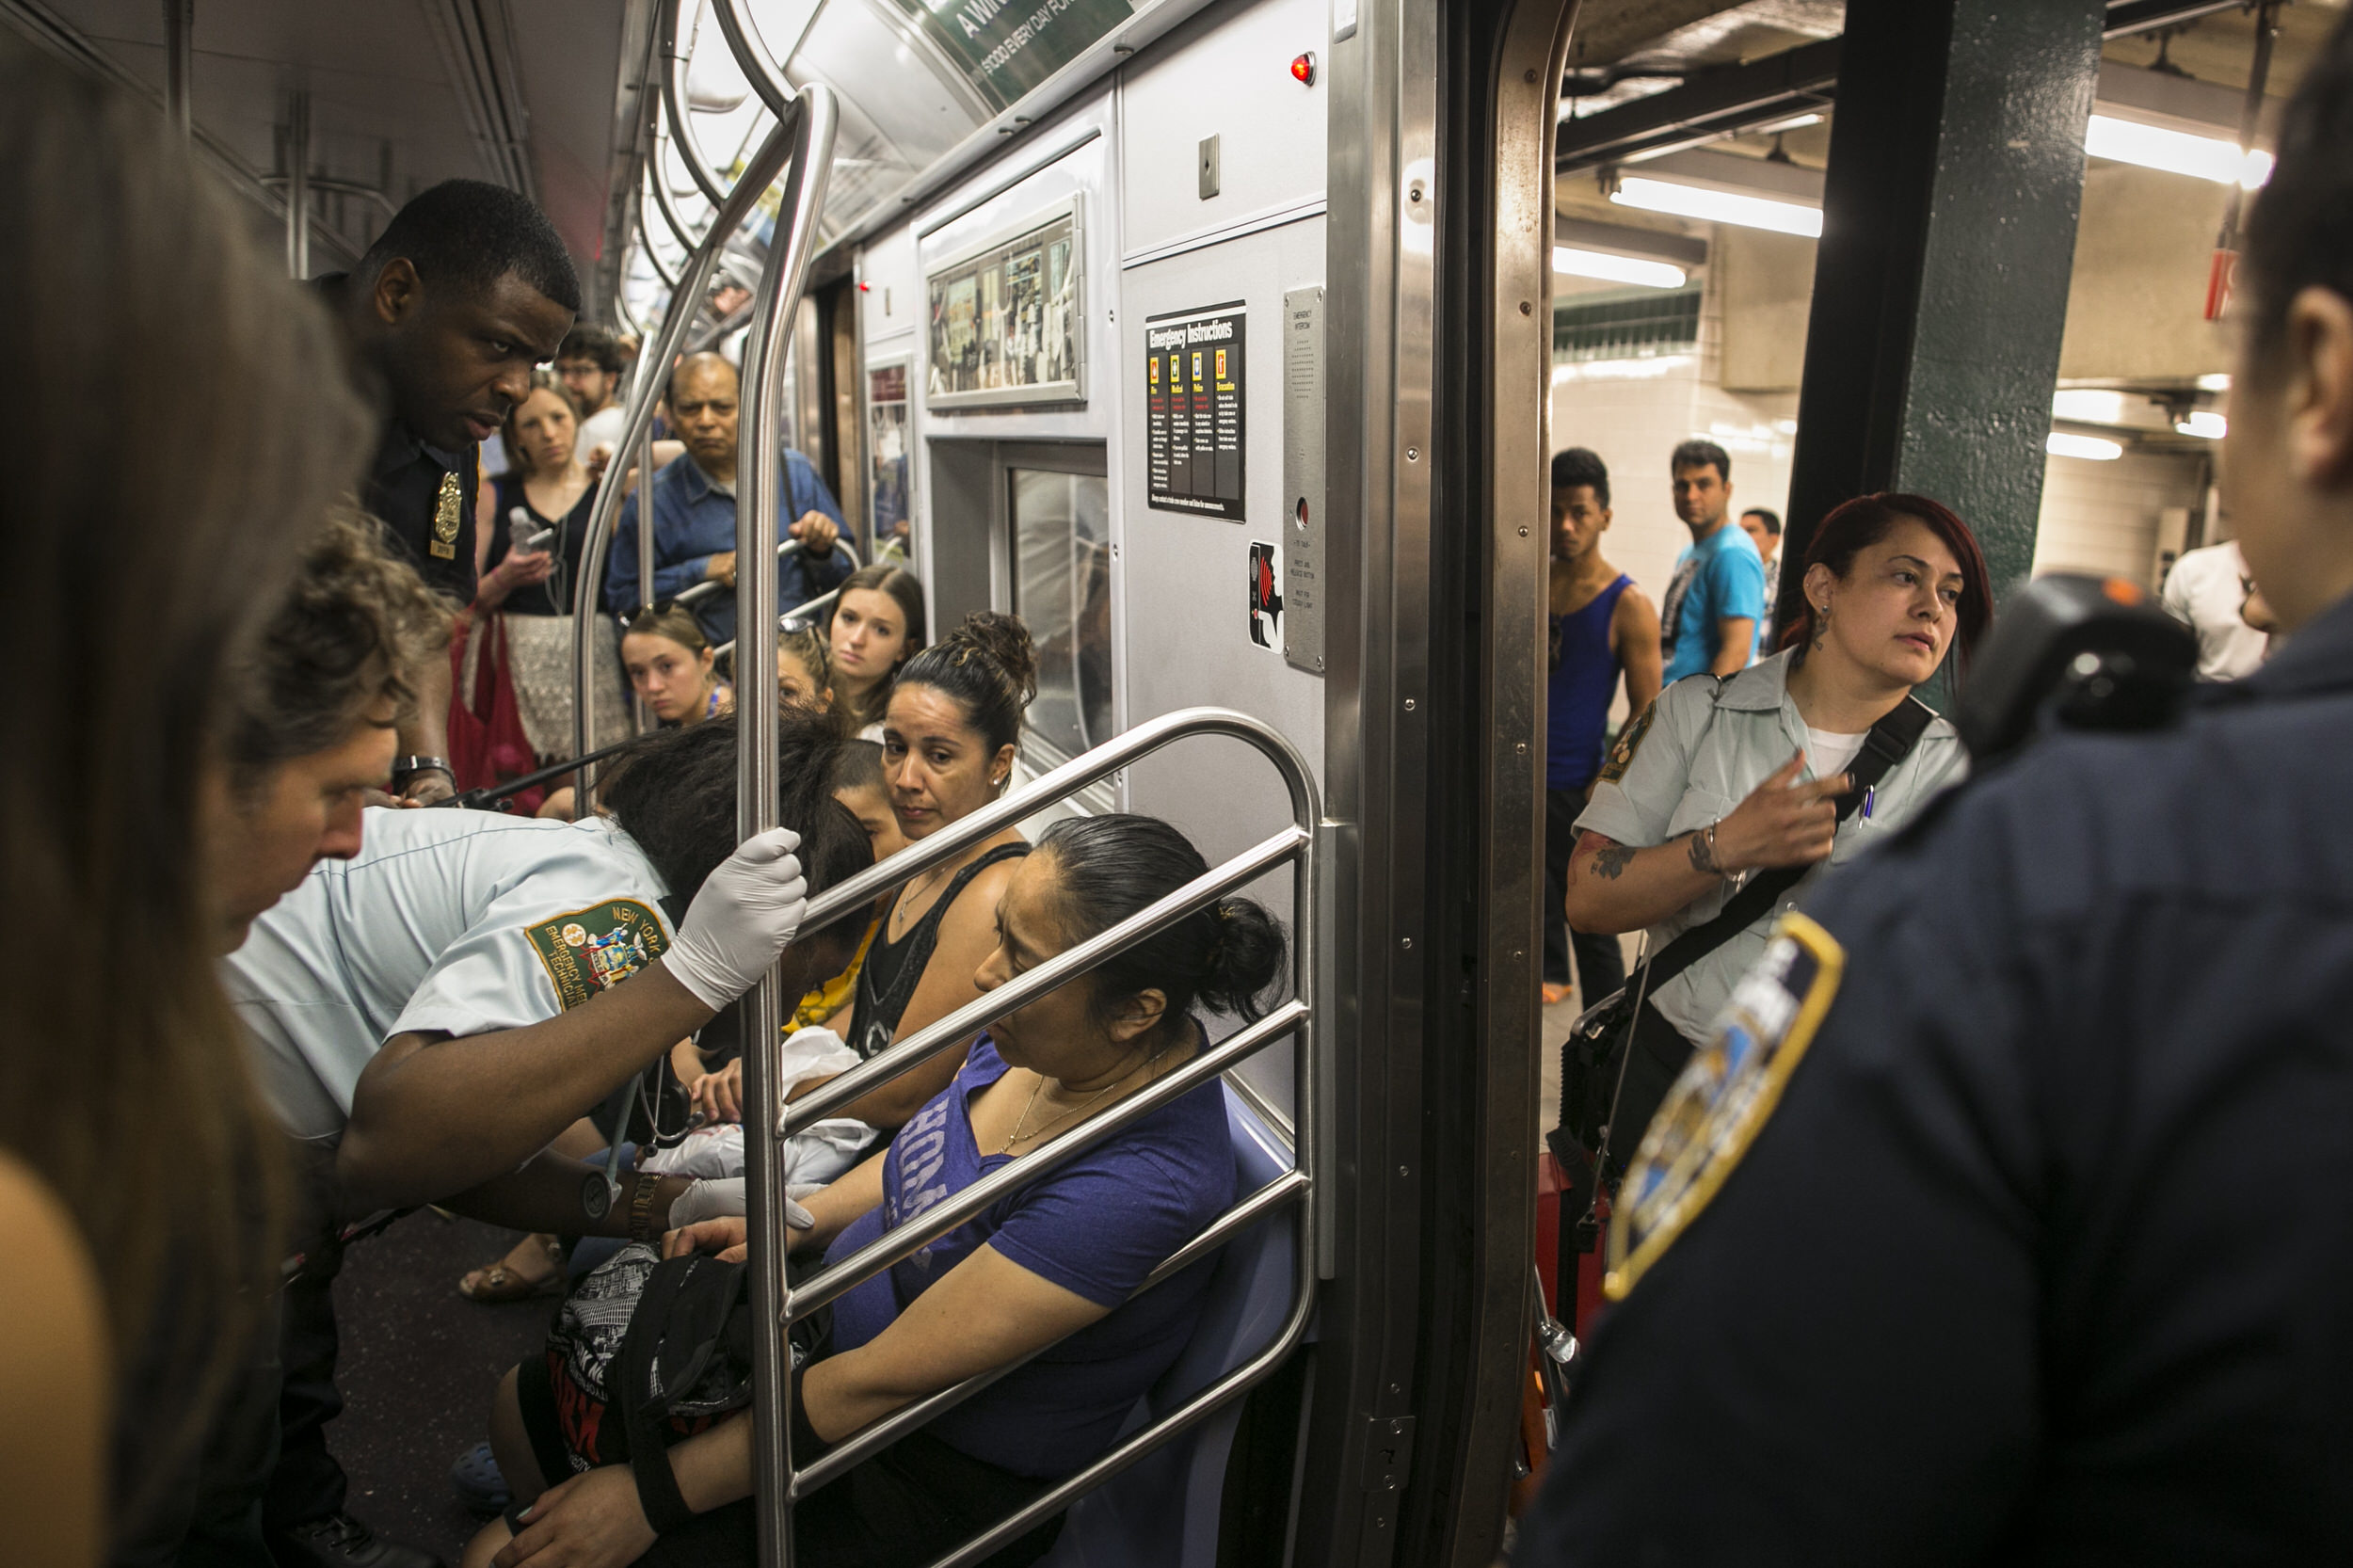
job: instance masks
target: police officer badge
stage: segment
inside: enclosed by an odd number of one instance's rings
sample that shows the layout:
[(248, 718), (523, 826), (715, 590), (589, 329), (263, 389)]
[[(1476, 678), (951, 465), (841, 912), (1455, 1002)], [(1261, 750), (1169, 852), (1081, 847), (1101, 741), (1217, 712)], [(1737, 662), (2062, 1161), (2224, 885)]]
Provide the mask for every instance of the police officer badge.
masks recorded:
[(1708, 1045), (1692, 1055), (1651, 1123), (1621, 1186), (1609, 1226), (1606, 1292), (1610, 1301), (1622, 1300), (1714, 1196), (1769, 1118), (1835, 996), (1843, 968), (1844, 950), (1817, 923), (1795, 912), (1783, 916), (1763, 958), (1736, 987)]
[(433, 523), (433, 536), (428, 545), (430, 554), (440, 559), (455, 559), (457, 537), (461, 528), (463, 498), (461, 483), (456, 472), (444, 472), (439, 488)]

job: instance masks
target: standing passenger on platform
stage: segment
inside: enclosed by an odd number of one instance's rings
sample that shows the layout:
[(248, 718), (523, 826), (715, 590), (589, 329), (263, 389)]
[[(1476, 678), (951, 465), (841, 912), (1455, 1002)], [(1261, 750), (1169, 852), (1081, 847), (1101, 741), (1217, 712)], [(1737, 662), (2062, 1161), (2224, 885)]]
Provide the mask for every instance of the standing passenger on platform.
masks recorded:
[[(367, 510), (384, 521), (429, 585), (464, 604), (476, 591), (475, 519), (479, 443), (497, 434), (510, 408), (528, 393), (532, 368), (554, 356), (580, 306), (579, 282), (561, 240), (543, 214), (521, 195), (484, 183), (456, 180), (430, 188), (405, 205), (349, 274), (324, 276), (316, 284), (337, 315), (357, 358), (386, 401), (388, 417), (361, 499)], [(402, 728), (392, 776), (395, 792), (424, 804), (454, 795), (446, 732), (451, 682), (446, 659), (417, 672), (416, 717)]]
[[(700, 582), (717, 582), (723, 589), (694, 603), (695, 614), (713, 646), (735, 641), (735, 600), (740, 383), (736, 368), (715, 353), (700, 353), (682, 360), (670, 378), (668, 406), (691, 461), (661, 467), (652, 480), (654, 558), (653, 585), (656, 601), (675, 598)], [(779, 546), (789, 537), (804, 547), (776, 564), (779, 612), (787, 612), (820, 596), (849, 573), (848, 562), (834, 547), (843, 528), (840, 507), (804, 454), (786, 448), (780, 467)], [(621, 509), (605, 580), (605, 605), (618, 614), (640, 608), (637, 514), (642, 496), (632, 494)]]
[(2271, 617), (2265, 608), (2237, 541), (2232, 540), (2186, 552), (2175, 562), (2163, 585), (2161, 599), (2166, 607), (2191, 626), (2199, 638), (2198, 678), (2209, 681), (2234, 680), (2254, 672), (2269, 655)]
[(1576, 843), (1575, 823), (1599, 768), (1609, 712), (1624, 674), (1629, 721), (1646, 712), (1661, 688), (1657, 614), (1629, 578), (1602, 557), (1597, 545), (1612, 519), (1607, 466), (1590, 449), (1571, 448), (1555, 455), (1551, 466), (1552, 563), (1550, 567), (1547, 722), (1544, 1001), (1548, 1005), (1566, 1000), (1570, 989), (1570, 952), (1576, 952), (1576, 985), (1587, 1007), (1609, 996), (1625, 983), (1624, 962), (1617, 936), (1569, 931), (1563, 910), (1568, 867)]
[(1755, 658), (1765, 657), (1774, 647), (1773, 632), (1778, 588), (1778, 553), (1781, 543), (1782, 521), (1778, 514), (1768, 508), (1752, 508), (1741, 512), (1738, 522), (1756, 548), (1764, 568), (1765, 580), (1762, 615), (1759, 619), (1755, 641)]
[(1762, 559), (1745, 531), (1728, 524), (1730, 458), (1721, 446), (1695, 439), (1677, 445), (1671, 457), (1674, 506), (1693, 541), (1679, 556), (1663, 603), (1661, 627), (1666, 685), (1695, 674), (1734, 675), (1749, 664), (1756, 648), (1756, 627), (1766, 612)]

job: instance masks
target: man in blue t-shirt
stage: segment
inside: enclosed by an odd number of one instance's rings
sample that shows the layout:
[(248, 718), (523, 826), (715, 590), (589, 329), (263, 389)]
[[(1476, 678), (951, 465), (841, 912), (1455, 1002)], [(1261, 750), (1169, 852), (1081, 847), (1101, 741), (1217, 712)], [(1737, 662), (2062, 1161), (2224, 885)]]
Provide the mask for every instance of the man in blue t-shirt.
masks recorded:
[(1754, 649), (1757, 626), (1764, 614), (1765, 572), (1755, 547), (1742, 529), (1729, 524), (1729, 456), (1713, 442), (1694, 439), (1677, 445), (1671, 457), (1674, 506), (1679, 517), (1691, 532), (1693, 543), (1680, 554), (1660, 612), (1665, 684), (1700, 672), (1730, 677), (1747, 665)]

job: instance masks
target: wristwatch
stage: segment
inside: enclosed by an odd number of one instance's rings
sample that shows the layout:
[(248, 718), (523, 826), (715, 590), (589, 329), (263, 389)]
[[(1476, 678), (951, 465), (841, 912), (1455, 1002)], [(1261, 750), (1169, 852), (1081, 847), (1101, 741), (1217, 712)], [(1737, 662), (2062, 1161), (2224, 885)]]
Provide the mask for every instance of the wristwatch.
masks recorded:
[(411, 776), (421, 772), (439, 771), (454, 778), (454, 773), (448, 760), (440, 757), (411, 754), (399, 756), (393, 760), (391, 770), (391, 779), (396, 792)]
[(655, 1172), (638, 1171), (636, 1175), (630, 1208), (628, 1234), (632, 1241), (649, 1242), (657, 1240), (658, 1234), (653, 1227), (653, 1203), (660, 1177)]

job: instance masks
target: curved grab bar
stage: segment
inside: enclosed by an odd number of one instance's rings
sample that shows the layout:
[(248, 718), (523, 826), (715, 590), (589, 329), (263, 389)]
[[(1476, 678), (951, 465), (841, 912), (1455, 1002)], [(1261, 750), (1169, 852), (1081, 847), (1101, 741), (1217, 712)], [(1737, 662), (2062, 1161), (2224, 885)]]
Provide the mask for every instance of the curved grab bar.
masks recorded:
[[(798, 114), (777, 124), (754, 155), (735, 189), (721, 205), (703, 245), (691, 256), (685, 277), (673, 286), (657, 338), (640, 346), (646, 372), (632, 392), (624, 435), (615, 447), (617, 454), (642, 450), (650, 428), (661, 378), (651, 368), (671, 363), (693, 320), (723, 247), (786, 164), (788, 153), (806, 152), (808, 126)], [(600, 485), (584, 542), (574, 604), (573, 755), (584, 756), (595, 749), (594, 704), (585, 699), (595, 679), (594, 623), (602, 591), (606, 552), (622, 501), (619, 483)], [(575, 812), (584, 816), (591, 809), (592, 779), (584, 776), (576, 794)]]
[(780, 67), (755, 40), (737, 8), (738, 0), (713, 0), (713, 13), (741, 71), (771, 111), (782, 115), (785, 105), (794, 100), (797, 91), (782, 74)]
[[(787, 1106), (764, 1089), (775, 1078), (767, 1058), (780, 1048), (773, 1028), (752, 1035), (747, 1070), (760, 1076), (747, 1106), (747, 1155), (771, 1161), (781, 1140), (960, 1041), (993, 1017), (1011, 1012), (1288, 860), (1293, 871), (1292, 997), (1289, 1000), (1036, 1153), (986, 1176), (797, 1287), (784, 1289), (772, 1314), (763, 1306), (760, 1332), (775, 1336), (1026, 1185), (1287, 1035), (1292, 1040), (1299, 1110), (1291, 1170), (1246, 1196), (1155, 1270), (1137, 1293), (1162, 1282), (1279, 1208), (1297, 1202), (1302, 1209), (1292, 1261), (1292, 1303), (1279, 1330), (1248, 1360), (933, 1566), (961, 1568), (978, 1561), (1272, 1374), (1303, 1337), (1315, 1302), (1320, 1093), (1315, 1048), (1319, 791), (1303, 757), (1281, 732), (1249, 714), (1194, 708), (1152, 719), (811, 900), (803, 931), (870, 907), (877, 896), (1177, 739), (1209, 734), (1241, 739), (1269, 758), (1290, 790), (1293, 824), (1085, 942), (1056, 956)], [(785, 1455), (781, 1492), (762, 1491), (762, 1541), (788, 1537), (791, 1506), (868, 1456), (1015, 1370), (1015, 1362), (926, 1395), (845, 1439), (822, 1458), (796, 1469)], [(755, 1443), (789, 1449), (789, 1390), (762, 1390)], [(754, 1287), (781, 1270), (755, 1271)]]
[(671, 140), (667, 135), (657, 130), (652, 142), (653, 155), (648, 159), (647, 183), (652, 192), (655, 206), (673, 235), (690, 252), (699, 246), (703, 236), (696, 234), (677, 210), (674, 194), (670, 191), (664, 171), (661, 151)]
[[(690, 58), (679, 48), (679, 30), (684, 0), (664, 0), (661, 97), (675, 142), (696, 185), (715, 208), (726, 205), (727, 196), (716, 174), (702, 156), (688, 119), (688, 98), (685, 82)], [(786, 106), (772, 105), (781, 121), (791, 114), (789, 99)]]
[[(837, 587), (779, 615), (777, 623), (779, 632), (794, 621), (808, 616), (821, 606), (828, 604), (838, 599), (840, 589)], [(858, 557), (844, 543), (837, 542), (837, 548), (850, 564), (853, 573), (859, 568)], [(713, 649), (714, 660), (731, 655), (736, 643), (731, 640)], [(780, 560), (786, 552), (783, 546), (779, 546), (778, 555)], [(682, 594), (678, 601), (683, 603), (687, 596)], [(688, 589), (690, 595), (697, 589)], [(786, 541), (795, 544), (799, 541)]]
[[(674, 597), (673, 603), (683, 605), (697, 602), (715, 595), (723, 585), (714, 579), (694, 584)], [(800, 540), (789, 537), (778, 542), (775, 557), (780, 561), (795, 553), (804, 552), (805, 547)]]

